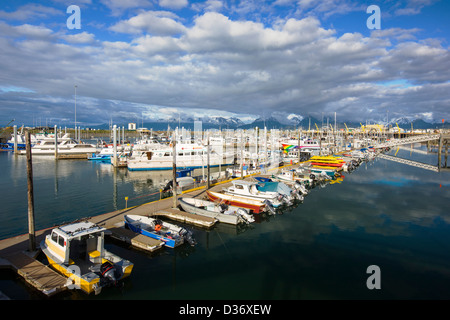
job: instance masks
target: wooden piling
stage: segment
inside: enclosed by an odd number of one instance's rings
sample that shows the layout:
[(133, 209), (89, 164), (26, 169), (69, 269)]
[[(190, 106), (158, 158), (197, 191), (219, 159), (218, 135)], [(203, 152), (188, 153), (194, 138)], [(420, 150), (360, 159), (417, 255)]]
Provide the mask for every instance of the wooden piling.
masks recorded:
[(30, 132), (26, 130), (26, 146), (27, 168), (27, 174), (28, 196), (28, 218), (29, 240), (29, 251), (36, 251), (35, 231), (34, 224), (34, 200), (33, 181), (32, 162), (31, 143)]

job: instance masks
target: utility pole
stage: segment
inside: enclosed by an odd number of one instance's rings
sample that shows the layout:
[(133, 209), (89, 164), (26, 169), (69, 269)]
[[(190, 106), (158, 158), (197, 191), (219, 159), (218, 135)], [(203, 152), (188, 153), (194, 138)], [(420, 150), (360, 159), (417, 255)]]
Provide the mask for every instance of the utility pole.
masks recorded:
[(27, 169), (27, 174), (28, 196), (28, 217), (29, 247), (29, 251), (34, 252), (36, 249), (35, 235), (34, 218), (34, 201), (33, 182), (32, 161), (31, 144), (31, 140), (30, 133), (27, 129), (26, 134), (26, 147)]

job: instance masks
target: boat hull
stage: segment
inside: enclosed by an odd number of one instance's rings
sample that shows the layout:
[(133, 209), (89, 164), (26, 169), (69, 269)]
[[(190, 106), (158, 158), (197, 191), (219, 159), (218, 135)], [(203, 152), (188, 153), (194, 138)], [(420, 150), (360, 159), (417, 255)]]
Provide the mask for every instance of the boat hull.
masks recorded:
[(245, 208), (250, 210), (254, 213), (259, 213), (263, 212), (265, 208), (265, 204), (261, 201), (256, 200), (252, 201), (242, 197), (224, 194), (215, 192), (207, 191), (207, 195), (210, 201), (217, 202), (221, 202), (230, 205)]
[[(209, 205), (216, 206), (216, 204), (212, 202), (199, 199), (190, 198), (187, 200), (184, 198), (178, 198), (180, 205), (184, 211), (191, 213), (214, 218), (220, 222), (235, 225), (245, 221), (236, 213), (239, 208), (237, 207), (229, 207), (227, 211), (228, 213), (223, 213), (216, 211), (208, 210)], [(203, 209), (200, 207), (206, 207), (207, 209)]]

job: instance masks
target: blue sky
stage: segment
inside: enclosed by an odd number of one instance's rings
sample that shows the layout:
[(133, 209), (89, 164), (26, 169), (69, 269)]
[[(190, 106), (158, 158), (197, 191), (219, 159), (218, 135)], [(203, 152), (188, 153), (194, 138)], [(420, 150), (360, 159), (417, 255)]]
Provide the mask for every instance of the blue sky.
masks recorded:
[[(449, 26), (450, 1), (428, 0), (391, 1), (301, 0), (254, 1), (224, 0), (193, 1), (185, 0), (48, 0), (44, 1), (1, 1), (0, 6), (0, 94), (1, 126), (16, 118), (16, 124), (53, 124), (72, 126), (75, 118), (74, 93), (77, 85), (77, 122), (86, 125), (114, 122), (122, 124), (126, 122), (164, 120), (171, 118), (236, 117), (248, 122), (259, 117), (275, 116), (284, 120), (290, 115), (322, 117), (334, 117), (334, 111), (341, 121), (384, 121), (388, 112), (390, 120), (405, 117), (432, 122), (450, 118), (450, 85)], [(371, 15), (365, 11), (370, 4), (379, 6), (381, 13), (381, 30), (369, 30), (365, 22)], [(71, 4), (80, 7), (81, 29), (68, 29), (66, 22), (71, 14), (65, 12)]]

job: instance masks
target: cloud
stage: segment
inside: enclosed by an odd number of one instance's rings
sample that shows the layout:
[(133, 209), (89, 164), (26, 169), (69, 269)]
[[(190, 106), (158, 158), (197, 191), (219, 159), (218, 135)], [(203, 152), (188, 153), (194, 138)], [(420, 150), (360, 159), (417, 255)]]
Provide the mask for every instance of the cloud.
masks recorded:
[(144, 8), (151, 7), (154, 5), (148, 0), (101, 0), (101, 1), (105, 6), (109, 8), (114, 16), (118, 16), (122, 14), (124, 10), (140, 8)]
[[(213, 110), (238, 114), (270, 115), (274, 111), (283, 116), (296, 115), (321, 117), (322, 113), (338, 113), (338, 118), (358, 121), (384, 116), (387, 109), (392, 117), (406, 113), (422, 115), (428, 119), (442, 119), (448, 114), (450, 61), (448, 49), (434, 39), (418, 40), (423, 30), (395, 28), (362, 33), (356, 32), (339, 33), (334, 29), (325, 27), (318, 16), (310, 15), (301, 18), (279, 17), (271, 23), (236, 17), (225, 12), (239, 9), (253, 11), (257, 2), (248, 2), (247, 6), (223, 7), (220, 13), (206, 8), (216, 2), (205, 2), (203, 7), (193, 5), (189, 8), (201, 10), (190, 20), (171, 11), (137, 10), (139, 1), (129, 2), (109, 1), (110, 8), (116, 10), (125, 5), (130, 11), (118, 18), (110, 18), (110, 28), (101, 31), (87, 28), (76, 34), (68, 34), (49, 24), (35, 25), (28, 23), (15, 25), (0, 21), (0, 87), (27, 88), (33, 92), (8, 91), (2, 93), (2, 109), (14, 110), (14, 106), (20, 103), (22, 115), (38, 110), (52, 114), (60, 112), (69, 119), (73, 97), (73, 86), (77, 84), (81, 102), (85, 101), (87, 110), (100, 121), (129, 112), (131, 117), (141, 113), (145, 106), (155, 106), (209, 113)], [(305, 11), (323, 10), (303, 2)], [(404, 80), (407, 86), (381, 85)], [(321, 2), (330, 4), (330, 11), (338, 2)]]
[(9, 12), (0, 10), (0, 19), (9, 20), (21, 21), (25, 21), (30, 22), (36, 20), (42, 20), (55, 15), (62, 15), (65, 13), (52, 7), (48, 7), (38, 4), (27, 4), (20, 7), (15, 11)]
[(185, 7), (188, 6), (188, 0), (159, 0), (159, 5), (162, 7), (173, 9), (180, 9)]
[(109, 29), (116, 32), (134, 34), (147, 33), (157, 35), (174, 35), (182, 33), (187, 29), (180, 23), (175, 20), (179, 18), (174, 14), (167, 11), (145, 11), (127, 20), (123, 20), (112, 26)]

